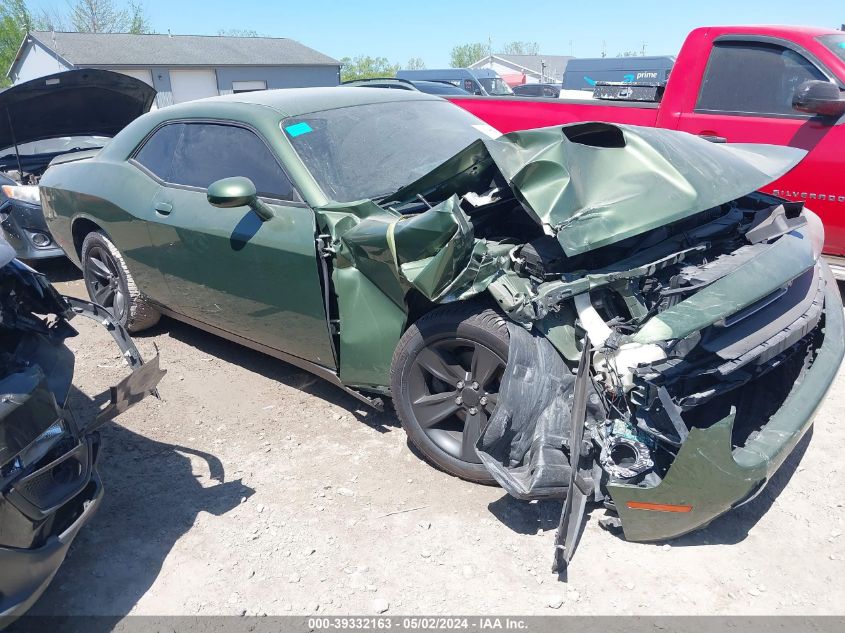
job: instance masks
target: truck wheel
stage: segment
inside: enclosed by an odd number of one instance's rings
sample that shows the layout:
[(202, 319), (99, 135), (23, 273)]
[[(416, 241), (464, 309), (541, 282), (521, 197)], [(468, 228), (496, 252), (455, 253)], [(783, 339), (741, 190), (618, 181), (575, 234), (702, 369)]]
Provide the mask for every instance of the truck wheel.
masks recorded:
[(101, 232), (91, 232), (84, 239), (81, 251), (83, 277), (91, 300), (107, 309), (110, 314), (130, 332), (138, 332), (153, 326), (159, 321), (161, 314), (138, 290), (121, 254), (107, 236)]
[(476, 454), (475, 445), (497, 403), (500, 380), (508, 358), (509, 336), (505, 320), (496, 312), (473, 303), (464, 303), (436, 309), (423, 317), (408, 329), (400, 341), (394, 354), (391, 370), (391, 389), (395, 409), (410, 440), (430, 462), (449, 473), (472, 482), (491, 484), (496, 482)]

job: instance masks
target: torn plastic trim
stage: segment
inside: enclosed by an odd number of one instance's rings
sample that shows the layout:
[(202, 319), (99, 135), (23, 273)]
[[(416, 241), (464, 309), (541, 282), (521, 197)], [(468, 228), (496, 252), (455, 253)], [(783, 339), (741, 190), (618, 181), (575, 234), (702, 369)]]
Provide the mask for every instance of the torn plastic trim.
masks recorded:
[(562, 571), (568, 566), (585, 526), (586, 506), (594, 485), (590, 477), (592, 469), (592, 442), (584, 442), (587, 418), (588, 392), (592, 348), (589, 335), (584, 338), (583, 348), (575, 378), (570, 418), (571, 422), (569, 448), (570, 475), (567, 493), (555, 538), (555, 553), (552, 572)]
[[(477, 454), (498, 483), (511, 495), (519, 499), (559, 498), (566, 495), (570, 472), (569, 460), (563, 449), (569, 446), (572, 401), (576, 378), (549, 340), (512, 322), (507, 322), (510, 339), (508, 359), (500, 384), (498, 403), (476, 445)], [(604, 411), (593, 388), (591, 384), (587, 388), (587, 418), (591, 425), (604, 418)]]
[(63, 298), (70, 306), (74, 314), (84, 316), (97, 322), (107, 330), (121, 351), (132, 372), (131, 374), (109, 389), (109, 404), (99, 412), (95, 420), (81, 431), (83, 435), (90, 433), (136, 404), (150, 394), (160, 399), (157, 386), (167, 371), (159, 369), (159, 355), (155, 356), (149, 363), (145, 363), (127, 330), (103, 307), (91, 302), (72, 297), (64, 296)]
[(770, 245), (766, 245), (762, 253), (738, 266), (731, 272), (685, 300), (649, 319), (629, 340), (643, 344), (683, 338), (743, 309), (762, 299), (813, 267), (816, 262), (811, 243), (799, 231), (784, 235)]
[(531, 297), (533, 308), (533, 319), (540, 319), (555, 309), (558, 304), (575, 296), (621, 282), (652, 275), (661, 270), (682, 262), (688, 255), (705, 252), (710, 246), (705, 243), (665, 255), (656, 260), (644, 262), (631, 268), (625, 268), (628, 262), (621, 262), (619, 266), (609, 270), (600, 270), (592, 273), (564, 275), (563, 280), (547, 282), (540, 285), (535, 296)]
[[(826, 280), (824, 340), (811, 367), (754, 439), (749, 440), (744, 447), (732, 450), (733, 415), (705, 429), (693, 427), (661, 484), (651, 487), (634, 486), (621, 483), (609, 483), (607, 488), (622, 522), (622, 526), (626, 539), (634, 541), (658, 541), (676, 537), (700, 528), (732, 508), (753, 498), (781, 465), (812, 423), (813, 417), (834, 379), (845, 354), (845, 325), (837, 286), (826, 263), (821, 261)], [(638, 509), (637, 504), (690, 505), (692, 510), (682, 513), (650, 512)], [(701, 480), (710, 482), (705, 488), (700, 485)]]

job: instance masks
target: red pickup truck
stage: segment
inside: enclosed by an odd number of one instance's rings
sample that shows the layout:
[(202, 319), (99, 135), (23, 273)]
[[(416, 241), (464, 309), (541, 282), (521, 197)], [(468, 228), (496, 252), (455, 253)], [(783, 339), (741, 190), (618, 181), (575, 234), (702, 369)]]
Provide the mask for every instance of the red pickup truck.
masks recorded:
[(795, 168), (765, 191), (789, 200), (803, 201), (822, 218), (826, 228), (825, 251), (837, 276), (845, 279), (845, 98), (841, 94), (845, 89), (845, 32), (818, 28), (764, 26), (702, 27), (690, 32), (679, 54), (660, 102), (474, 97), (458, 97), (449, 99), (503, 132), (583, 121), (603, 121), (682, 130), (718, 142), (762, 143), (792, 146), (808, 150), (808, 156)]

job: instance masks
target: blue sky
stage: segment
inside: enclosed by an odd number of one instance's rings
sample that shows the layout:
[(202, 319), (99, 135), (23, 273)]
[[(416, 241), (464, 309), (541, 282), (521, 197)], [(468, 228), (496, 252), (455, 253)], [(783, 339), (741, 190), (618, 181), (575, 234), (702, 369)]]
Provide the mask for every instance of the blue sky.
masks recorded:
[[(720, 24), (801, 24), (837, 28), (845, 22), (845, 2), (841, 0), (678, 0), (661, 2), (654, 0), (608, 0), (601, 2), (558, 0), (462, 2), (458, 0), (354, 0), (346, 3), (323, 0), (278, 1), (240, 0), (144, 0), (154, 30), (179, 34), (216, 34), (220, 28), (254, 29), (265, 35), (293, 38), (336, 58), (359, 55), (386, 56), (391, 62), (403, 64), (413, 57), (421, 57), (430, 69), (448, 65), (450, 48), (461, 43), (492, 40), (493, 48), (511, 40), (538, 41), (542, 53), (591, 57), (600, 55), (604, 45), (611, 57), (624, 50), (640, 50), (645, 42), (647, 54), (676, 54), (687, 32), (697, 26)], [(67, 6), (64, 0), (31, 0), (31, 6)]]

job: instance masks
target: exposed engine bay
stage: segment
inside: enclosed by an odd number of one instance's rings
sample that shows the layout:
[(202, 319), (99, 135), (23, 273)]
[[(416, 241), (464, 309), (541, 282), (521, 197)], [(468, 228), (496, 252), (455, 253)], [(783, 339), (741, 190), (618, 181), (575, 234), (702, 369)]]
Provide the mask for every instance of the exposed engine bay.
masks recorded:
[[(522, 500), (567, 496), (579, 480), (586, 498), (603, 504), (611, 513), (602, 525), (622, 529), (610, 489), (615, 483), (652, 489), (662, 483), (692, 428), (708, 428), (729, 416), (735, 418), (731, 432), (731, 450), (741, 450), (754, 439), (813, 363), (824, 336), (823, 317), (825, 278), (809, 256), (804, 262), (808, 269), (740, 309), (709, 324), (687, 315), (671, 330), (652, 337), (646, 324), (665, 315), (749, 262), (817, 220), (797, 206), (755, 194), (638, 238), (637, 244), (606, 247), (593, 255), (619, 263), (588, 273), (571, 268), (557, 243), (543, 236), (513, 250), (511, 260), (519, 281), (506, 274), (488, 287), (517, 323), (511, 325), (511, 354), (501, 387), (499, 404), (477, 446), (484, 463), (506, 490)], [(572, 472), (573, 419), (578, 409), (584, 426), (577, 472)], [(576, 402), (578, 368), (582, 362), (590, 367), (584, 376), (586, 397)], [(718, 303), (700, 302), (700, 314), (713, 304), (722, 312), (729, 298), (712, 295)], [(531, 303), (510, 299), (518, 295), (535, 297)], [(591, 351), (584, 357), (585, 342), (590, 341)], [(545, 336), (532, 335), (528, 328), (544, 332)], [(684, 511), (681, 504), (663, 511)], [(582, 292), (585, 276), (590, 289)]]
[[(625, 183), (596, 194), (595, 176), (579, 168), (586, 161), (601, 162), (590, 152), (636, 146), (633, 128), (588, 124), (564, 127), (561, 140), (552, 128), (507, 135), (515, 143), (479, 142), (417, 182), (356, 212), (366, 219), (339, 234), (338, 266), (350, 263), (376, 280), (379, 263), (399, 269), (402, 281), (433, 304), (464, 300), (486, 292), (509, 319), (510, 349), (496, 407), (475, 447), (485, 466), (508, 492), (519, 499), (567, 498), (558, 538), (556, 568), (564, 568), (574, 551), (588, 501), (604, 504), (611, 515), (602, 523), (633, 540), (660, 540), (688, 532), (756, 495), (809, 424), (812, 413), (788, 416), (794, 394), (814, 365), (826, 333), (825, 301), (839, 301), (837, 289), (820, 257), (824, 231), (818, 218), (799, 204), (752, 192), (796, 163), (802, 153), (774, 147), (774, 158), (739, 148), (735, 165), (724, 164), (707, 142), (638, 129), (641, 156), (657, 147), (662, 157), (674, 154), (669, 176), (657, 175), (652, 183)], [(630, 163), (615, 158), (621, 174), (654, 176), (636, 155)], [(842, 344), (835, 344), (826, 359), (825, 390), (842, 356)], [(725, 475), (726, 500), (711, 500), (701, 487), (718, 486)], [(682, 144), (701, 142), (696, 162)], [(341, 314), (344, 310), (341, 276), (335, 271)], [(374, 248), (384, 233), (387, 249)], [(372, 258), (383, 251), (390, 259)], [(834, 309), (838, 329), (842, 316)]]

